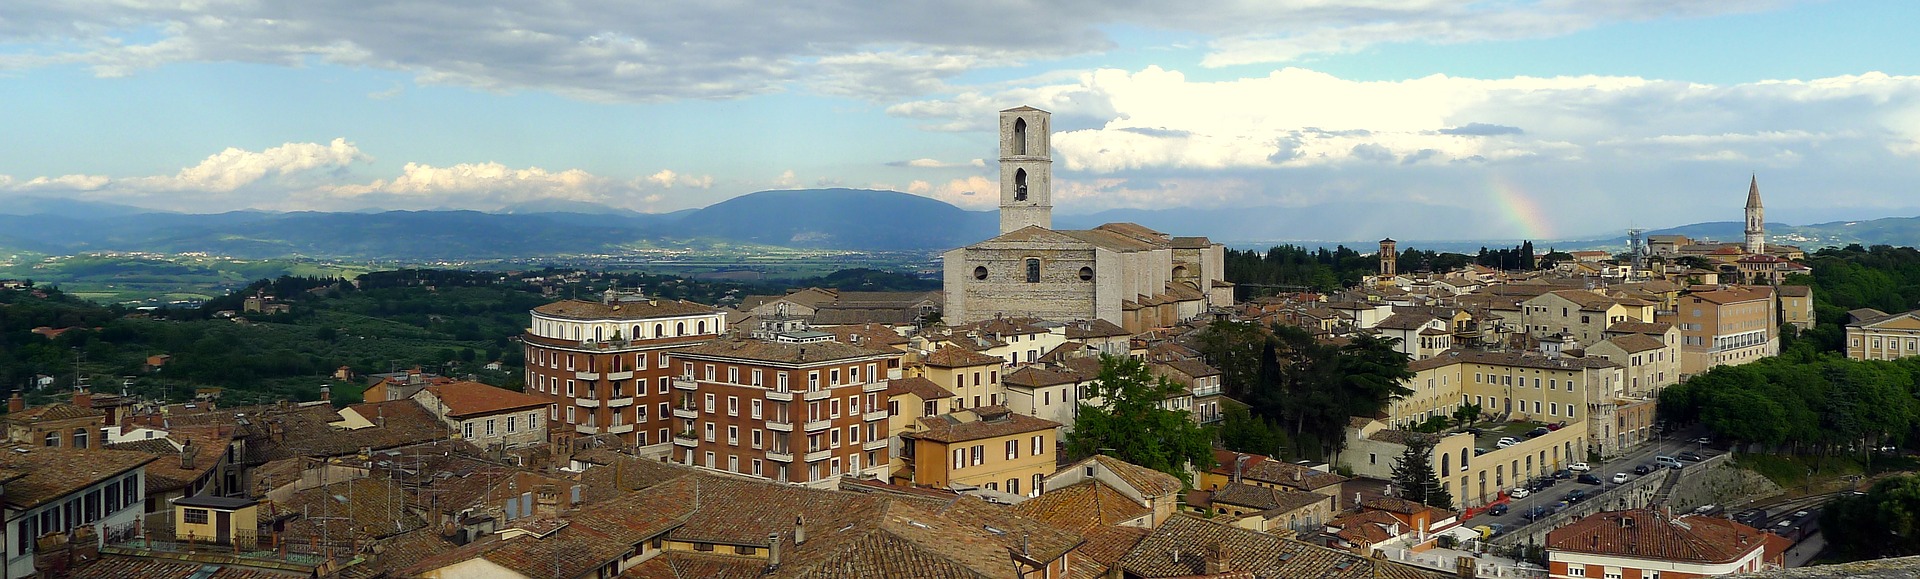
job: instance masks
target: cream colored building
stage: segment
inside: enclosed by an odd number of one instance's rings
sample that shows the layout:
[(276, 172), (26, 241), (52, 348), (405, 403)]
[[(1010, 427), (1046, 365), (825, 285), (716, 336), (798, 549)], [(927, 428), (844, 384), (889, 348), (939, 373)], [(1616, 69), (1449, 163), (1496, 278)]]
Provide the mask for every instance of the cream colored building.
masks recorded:
[(1521, 323), (1527, 332), (1537, 337), (1559, 334), (1571, 335), (1583, 346), (1603, 340), (1606, 329), (1615, 323), (1631, 321), (1654, 322), (1654, 304), (1640, 299), (1622, 297), (1616, 298), (1585, 290), (1568, 289), (1548, 292), (1522, 302)]
[(952, 489), (984, 489), (1017, 497), (1038, 496), (1044, 478), (1054, 472), (1058, 422), (1013, 413), (1002, 407), (985, 407), (919, 419), (919, 428), (913, 432), (901, 434), (903, 445), (911, 450), (904, 458), (908, 471), (894, 475), (918, 485)]
[(1003, 401), (1004, 391), (1000, 378), (1004, 369), (1004, 361), (998, 357), (949, 345), (945, 345), (927, 355), (918, 366), (909, 367), (906, 374), (921, 376), (954, 394), (953, 405), (948, 411), (977, 407), (1001, 405)]
[(1851, 320), (1846, 327), (1846, 351), (1849, 358), (1861, 360), (1889, 360), (1920, 355), (1920, 310), (1896, 314), (1888, 314), (1872, 309), (1860, 309), (1849, 312)]
[(1412, 437), (1434, 438), (1431, 466), (1446, 490), (1454, 496), (1457, 508), (1477, 507), (1496, 500), (1507, 490), (1529, 479), (1550, 473), (1572, 463), (1585, 460), (1585, 423), (1575, 423), (1542, 436), (1522, 439), (1518, 444), (1504, 448), (1486, 448), (1487, 452), (1476, 455), (1476, 436), (1466, 433), (1435, 435), (1390, 428), (1384, 422), (1356, 417), (1347, 430), (1347, 446), (1335, 459), (1358, 476), (1390, 480), (1393, 463), (1404, 452)]
[(944, 317), (949, 324), (964, 324), (998, 317), (1036, 317), (1059, 322), (1100, 319), (1133, 331), (1165, 326), (1200, 315), (1213, 305), (1231, 305), (1232, 286), (1224, 281), (1224, 247), (1203, 237), (1175, 237), (1130, 223), (1111, 223), (1088, 230), (1052, 230), (1050, 119), (1049, 112), (1023, 106), (1000, 112), (1000, 235), (944, 254)]
[(1783, 285), (1776, 288), (1779, 299), (1779, 304), (1782, 320), (1785, 324), (1795, 326), (1802, 332), (1811, 329), (1815, 322), (1811, 289), (1807, 286), (1797, 286)]
[(1624, 395), (1631, 397), (1654, 397), (1667, 386), (1677, 383), (1679, 375), (1679, 345), (1664, 342), (1659, 338), (1644, 333), (1610, 337), (1587, 348), (1586, 355), (1601, 357), (1623, 366), (1625, 376)]
[(1691, 292), (1682, 297), (1671, 321), (1682, 333), (1682, 349), (1681, 372), (1685, 375), (1699, 374), (1717, 366), (1742, 364), (1778, 354), (1779, 347), (1778, 329), (1773, 288), (1765, 286), (1721, 286), (1716, 289)]

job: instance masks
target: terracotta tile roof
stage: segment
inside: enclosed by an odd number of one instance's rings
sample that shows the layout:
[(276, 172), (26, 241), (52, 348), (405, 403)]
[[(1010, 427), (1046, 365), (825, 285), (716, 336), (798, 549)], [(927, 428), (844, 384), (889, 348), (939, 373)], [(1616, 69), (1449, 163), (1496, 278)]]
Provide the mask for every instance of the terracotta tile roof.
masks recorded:
[[(221, 566), (198, 563), (147, 558), (107, 555), (98, 560), (71, 571), (67, 576), (71, 579), (186, 579), (192, 577), (203, 579), (289, 579), (298, 575), (263, 570)], [(215, 571), (206, 575), (196, 575), (208, 566), (215, 567)]]
[(689, 357), (705, 359), (722, 359), (793, 364), (814, 364), (873, 357), (883, 357), (898, 354), (889, 351), (830, 341), (806, 343), (785, 343), (735, 337), (716, 340), (673, 351), (673, 357)]
[(1368, 510), (1357, 513), (1342, 515), (1328, 522), (1327, 526), (1339, 529), (1334, 534), (1351, 543), (1365, 545), (1370, 545), (1388, 540), (1407, 530), (1401, 521), (1388, 512), (1377, 510)]
[[(440, 421), (411, 399), (360, 404), (351, 406), (364, 417), (382, 423), (373, 427), (350, 430), (337, 429), (328, 424), (340, 420), (340, 415), (329, 406), (320, 405), (284, 411), (272, 410), (248, 414), (242, 431), (248, 433), (247, 462), (253, 464), (293, 457), (331, 457), (358, 453), (363, 449), (379, 450), (441, 440), (448, 436), (447, 430)], [(283, 433), (277, 441), (270, 433), (276, 422)]]
[(16, 423), (25, 423), (45, 421), (55, 421), (72, 419), (97, 417), (104, 418), (104, 412), (98, 409), (83, 407), (64, 402), (55, 402), (47, 405), (31, 407), (17, 413), (8, 415), (6, 420)]
[(1045, 326), (1050, 323), (1035, 317), (995, 317), (957, 326), (950, 328), (957, 334), (970, 332), (976, 332), (996, 336), (1019, 335), (1046, 333), (1051, 330)]
[(432, 385), (426, 388), (446, 406), (446, 416), (456, 419), (499, 414), (521, 410), (547, 407), (547, 401), (535, 396), (477, 382), (459, 381), (446, 384)]
[(1080, 577), (1099, 577), (1116, 564), (1153, 530), (1149, 527), (1113, 526), (1092, 528), (1082, 533), (1086, 541), (1076, 550), (1073, 564)]
[(1281, 513), (1291, 511), (1324, 501), (1329, 501), (1333, 498), (1325, 494), (1280, 488), (1275, 488), (1239, 483), (1229, 483), (1214, 491), (1207, 499), (1212, 503), (1221, 503)]
[(945, 368), (954, 368), (1004, 364), (1005, 360), (999, 357), (983, 354), (952, 346), (943, 346), (927, 356), (924, 361), (929, 366)]
[[(177, 427), (168, 433), (167, 438), (137, 441), (137, 445), (110, 445), (114, 449), (138, 451), (154, 456), (158, 459), (147, 466), (147, 493), (158, 493), (184, 488), (203, 477), (225, 460), (235, 428), (228, 426), (204, 425)], [(190, 441), (192, 445), (193, 460), (191, 469), (181, 459)]]
[(4, 503), (20, 509), (28, 509), (59, 498), (97, 483), (104, 482), (123, 475), (156, 460), (151, 454), (117, 450), (12, 445), (0, 450), (0, 469), (22, 473), (26, 475), (5, 484)]
[(697, 552), (669, 551), (624, 572), (619, 576), (626, 579), (756, 579), (762, 576), (767, 566), (765, 560), (735, 556), (706, 554)]
[(1184, 486), (1180, 479), (1172, 475), (1142, 466), (1137, 465), (1106, 455), (1096, 455), (1081, 462), (1092, 461), (1112, 472), (1125, 483), (1132, 487), (1144, 497), (1163, 497), (1178, 493)]
[(827, 327), (816, 327), (815, 330), (833, 334), (838, 342), (866, 347), (894, 346), (907, 344), (909, 340), (887, 326), (875, 323), (852, 324)]
[(1685, 297), (1698, 299), (1708, 302), (1722, 305), (1743, 302), (1767, 299), (1771, 298), (1772, 294), (1770, 288), (1751, 286), (1723, 286), (1718, 289), (1707, 291), (1699, 291), (1688, 293)]
[(629, 455), (603, 450), (590, 450), (574, 454), (574, 459), (593, 463), (599, 465), (589, 468), (577, 477), (580, 483), (586, 485), (583, 498), (590, 503), (610, 499), (625, 493), (651, 487), (687, 475), (693, 469), (681, 465), (643, 459)]
[(1410, 362), (1409, 369), (1416, 372), (1460, 363), (1464, 363), (1557, 370), (1599, 369), (1620, 367), (1619, 364), (1600, 358), (1584, 358), (1568, 357), (1550, 358), (1532, 351), (1520, 352), (1456, 349), (1447, 350), (1427, 359)]
[(1169, 519), (1140, 542), (1117, 563), (1127, 576), (1145, 579), (1203, 576), (1205, 559), (1210, 549), (1219, 549), (1230, 571), (1249, 572), (1261, 579), (1306, 577), (1340, 579), (1384, 578), (1389, 579), (1442, 579), (1453, 575), (1389, 561), (1376, 560), (1299, 541), (1206, 520), (1187, 514), (1179, 514)]
[(615, 304), (608, 304), (600, 302), (569, 299), (533, 307), (534, 312), (547, 316), (586, 320), (615, 319), (630, 320), (718, 313), (718, 308), (682, 300), (623, 301)]
[(1065, 336), (1070, 340), (1083, 340), (1091, 338), (1116, 337), (1124, 337), (1131, 334), (1123, 328), (1106, 320), (1098, 319), (1092, 320), (1077, 320), (1065, 323)]
[(923, 430), (910, 434), (915, 438), (947, 443), (977, 440), (1033, 432), (1050, 431), (1059, 427), (1060, 423), (1036, 417), (1010, 412), (1003, 406), (987, 406), (935, 416), (918, 418)]
[(1151, 509), (1138, 503), (1096, 479), (1089, 479), (1066, 487), (1051, 490), (1013, 506), (1013, 512), (1060, 529), (1083, 534), (1098, 528), (1122, 524), (1152, 514)]
[(1761, 531), (1730, 520), (1711, 517), (1687, 516), (1671, 519), (1650, 508), (1596, 513), (1550, 532), (1546, 544), (1548, 550), (1608, 555), (1650, 560), (1708, 564), (1733, 562), (1764, 546), (1764, 537)]
[(326, 537), (334, 541), (367, 540), (392, 536), (425, 527), (425, 521), (408, 508), (407, 492), (396, 483), (373, 478), (360, 478), (347, 481), (336, 482), (295, 492), (287, 501), (264, 503), (261, 515), (262, 520), (277, 516), (293, 516), (285, 525), (285, 532), (290, 542)]
[(1809, 297), (1811, 294), (1811, 288), (1807, 286), (1785, 285), (1776, 287), (1781, 296), (1792, 297)]
[(1002, 377), (1002, 383), (1008, 386), (1041, 387), (1075, 383), (1086, 380), (1085, 376), (1069, 368), (1054, 369), (1035, 365), (1030, 365), (1022, 367)]
[(1300, 490), (1313, 491), (1344, 482), (1348, 479), (1337, 474), (1321, 472), (1308, 467), (1271, 459), (1263, 455), (1248, 454), (1216, 449), (1215, 458), (1217, 465), (1210, 472), (1220, 475), (1231, 477), (1236, 463), (1241, 455), (1249, 458), (1239, 468), (1242, 479), (1279, 485)]
[(1437, 440), (1438, 436), (1428, 433), (1423, 433), (1398, 429), (1384, 429), (1371, 434), (1368, 438), (1372, 440), (1405, 446), (1413, 441), (1423, 439), (1430, 439)]
[(1635, 353), (1661, 349), (1667, 346), (1663, 340), (1646, 334), (1636, 333), (1617, 337), (1607, 340), (1628, 353)]
[(1194, 378), (1221, 375), (1221, 371), (1197, 359), (1177, 359), (1163, 363), (1189, 377)]
[(955, 396), (951, 391), (923, 377), (919, 376), (890, 380), (885, 394), (889, 397), (906, 394), (915, 395), (924, 401), (948, 398)]
[(1439, 509), (1420, 503), (1395, 497), (1379, 496), (1364, 500), (1361, 504), (1363, 508), (1375, 509), (1395, 513), (1410, 515), (1428, 511), (1440, 511)]

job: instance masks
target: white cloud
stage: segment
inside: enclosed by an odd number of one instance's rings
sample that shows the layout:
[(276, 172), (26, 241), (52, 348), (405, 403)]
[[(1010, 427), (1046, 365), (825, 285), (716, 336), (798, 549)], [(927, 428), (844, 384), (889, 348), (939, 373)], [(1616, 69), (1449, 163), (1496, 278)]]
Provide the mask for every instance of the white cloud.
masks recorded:
[(97, 190), (107, 185), (111, 180), (105, 176), (76, 174), (51, 177), (37, 177), (24, 181), (17, 182), (12, 176), (0, 175), (0, 191), (28, 193), (37, 192), (83, 192)]
[(295, 178), (310, 172), (339, 170), (357, 161), (373, 160), (343, 138), (337, 138), (326, 144), (310, 143), (290, 143), (256, 152), (232, 147), (209, 157), (195, 166), (183, 169), (173, 176), (145, 177), (118, 183), (117, 187), (151, 191), (200, 191), (226, 193), (257, 183), (269, 177)]

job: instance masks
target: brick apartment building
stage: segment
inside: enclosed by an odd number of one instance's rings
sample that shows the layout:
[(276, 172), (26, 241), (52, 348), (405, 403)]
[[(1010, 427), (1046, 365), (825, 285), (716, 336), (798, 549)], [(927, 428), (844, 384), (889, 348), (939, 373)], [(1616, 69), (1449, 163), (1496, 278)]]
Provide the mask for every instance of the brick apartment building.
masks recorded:
[(733, 337), (675, 350), (670, 355), (676, 374), (672, 380), (673, 458), (678, 462), (781, 481), (809, 483), (830, 480), (842, 474), (862, 474), (885, 478), (889, 467), (887, 391), (892, 370), (899, 366), (899, 351), (866, 348), (834, 341), (832, 334), (810, 330), (797, 318), (770, 315), (750, 337)]
[(600, 301), (564, 300), (540, 306), (531, 310), (531, 325), (521, 337), (526, 346), (527, 393), (547, 400), (548, 435), (554, 437), (611, 434), (634, 446), (665, 444), (670, 438), (671, 429), (669, 376), (674, 375), (665, 353), (670, 349), (702, 343), (719, 337), (725, 326), (724, 313), (713, 307), (680, 300), (667, 300), (609, 290)]

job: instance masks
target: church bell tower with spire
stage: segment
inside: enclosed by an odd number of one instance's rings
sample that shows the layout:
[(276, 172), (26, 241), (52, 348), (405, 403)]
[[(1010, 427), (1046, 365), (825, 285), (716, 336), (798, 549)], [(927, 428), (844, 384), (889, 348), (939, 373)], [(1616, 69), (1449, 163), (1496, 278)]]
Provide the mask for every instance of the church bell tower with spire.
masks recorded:
[(1758, 255), (1764, 253), (1765, 248), (1764, 215), (1756, 176), (1752, 176), (1746, 202), (1745, 211), (1744, 248), (1746, 253)]

